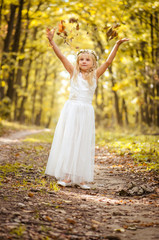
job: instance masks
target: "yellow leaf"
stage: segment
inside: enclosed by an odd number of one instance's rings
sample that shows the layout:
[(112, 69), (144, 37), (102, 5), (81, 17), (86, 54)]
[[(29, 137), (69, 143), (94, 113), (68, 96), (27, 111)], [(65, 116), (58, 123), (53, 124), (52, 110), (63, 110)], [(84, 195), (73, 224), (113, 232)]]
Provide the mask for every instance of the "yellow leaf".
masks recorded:
[(29, 192), (28, 195), (29, 197), (33, 197), (35, 195), (33, 193)]
[(1, 81), (1, 87), (5, 87), (5, 81)]
[(112, 88), (113, 91), (116, 91), (120, 88), (119, 84), (115, 84)]

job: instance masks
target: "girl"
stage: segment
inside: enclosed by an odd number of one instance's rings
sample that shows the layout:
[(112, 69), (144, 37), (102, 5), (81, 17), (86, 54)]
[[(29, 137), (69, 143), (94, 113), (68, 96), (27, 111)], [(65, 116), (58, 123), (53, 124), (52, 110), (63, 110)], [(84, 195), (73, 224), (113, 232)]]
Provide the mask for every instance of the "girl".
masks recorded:
[(59, 180), (57, 183), (62, 186), (71, 186), (74, 184), (78, 185), (83, 189), (90, 189), (90, 186), (86, 185), (86, 182), (93, 182), (95, 143), (95, 131), (94, 110), (92, 104), (93, 95), (98, 83), (98, 79), (106, 70), (113, 60), (121, 43), (130, 40), (125, 38), (117, 41), (107, 60), (99, 67), (97, 69), (97, 57), (94, 51), (90, 50), (80, 50), (77, 54), (77, 59), (75, 69), (73, 66), (61, 52), (53, 40), (55, 29), (51, 30), (47, 29), (47, 37), (57, 57), (59, 58), (70, 75), (70, 85), (71, 85), (69, 98), (66, 102), (62, 111), (54, 133), (54, 137), (45, 173), (49, 175), (54, 176)]

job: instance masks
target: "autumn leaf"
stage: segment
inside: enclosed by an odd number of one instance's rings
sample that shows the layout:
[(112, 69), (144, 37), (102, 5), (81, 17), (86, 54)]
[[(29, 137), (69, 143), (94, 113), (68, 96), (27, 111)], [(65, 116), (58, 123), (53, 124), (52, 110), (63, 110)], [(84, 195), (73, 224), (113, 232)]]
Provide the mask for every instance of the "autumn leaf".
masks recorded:
[(76, 26), (76, 30), (79, 30), (79, 22)]
[(64, 32), (64, 31), (66, 27), (62, 24), (66, 21), (62, 20), (61, 20), (60, 24), (59, 22), (58, 30), (60, 33)]
[(67, 218), (66, 221), (69, 223), (74, 225), (76, 222), (75, 220), (71, 218)]
[[(109, 28), (106, 34), (107, 36), (107, 40), (109, 41), (114, 38), (118, 36), (118, 34), (116, 30), (113, 29), (115, 29), (121, 26), (119, 25), (121, 24), (117, 23), (115, 25)], [(107, 29), (108, 27), (107, 26), (103, 29)]]
[(110, 37), (113, 31), (111, 26), (111, 28), (107, 31), (106, 35), (107, 33), (107, 37)]
[(120, 27), (120, 23), (116, 23), (113, 27), (113, 28), (117, 28)]
[(72, 18), (70, 18), (69, 21), (69, 23), (77, 23), (78, 21), (78, 19)]
[(29, 192), (28, 195), (29, 197), (33, 197), (35, 195), (33, 193)]

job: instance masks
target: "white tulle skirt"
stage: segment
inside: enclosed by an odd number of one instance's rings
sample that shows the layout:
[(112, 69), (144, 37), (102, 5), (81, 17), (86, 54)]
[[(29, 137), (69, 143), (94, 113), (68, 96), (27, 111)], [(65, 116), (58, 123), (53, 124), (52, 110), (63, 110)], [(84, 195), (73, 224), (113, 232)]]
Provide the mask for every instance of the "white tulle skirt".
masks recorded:
[(53, 141), (50, 152), (46, 168), (45, 173), (46, 174), (56, 177), (56, 179), (61, 180), (68, 178), (74, 183), (79, 183), (84, 181), (89, 182), (93, 182), (94, 168), (94, 162), (95, 140), (95, 127), (94, 110), (92, 105), (88, 103), (84, 103), (79, 101), (73, 100), (67, 100), (61, 112), (60, 117), (55, 130)]

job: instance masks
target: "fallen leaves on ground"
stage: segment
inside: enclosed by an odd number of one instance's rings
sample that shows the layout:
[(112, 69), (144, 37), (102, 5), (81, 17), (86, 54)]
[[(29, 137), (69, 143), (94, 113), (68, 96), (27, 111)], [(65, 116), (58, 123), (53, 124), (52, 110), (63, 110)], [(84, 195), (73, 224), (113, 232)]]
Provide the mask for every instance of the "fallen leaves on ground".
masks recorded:
[[(159, 204), (158, 201), (158, 177), (151, 171), (145, 171), (145, 166), (140, 167), (136, 165), (129, 155), (123, 156), (119, 156), (115, 153), (110, 153), (106, 147), (96, 147), (95, 170), (95, 181), (92, 185), (92, 190), (83, 190), (77, 187), (62, 188), (58, 187), (54, 178), (49, 176), (44, 175), (45, 168), (47, 161), (50, 148), (50, 144), (46, 143), (24, 142), (8, 144), (0, 149), (1, 155), (1, 165), (0, 169), (1, 177), (1, 207), (0, 211), (1, 217), (1, 226), (0, 231), (1, 239), (73, 239), (120, 239), (124, 240), (131, 239), (141, 239), (140, 236), (144, 233), (140, 230), (144, 230), (146, 240), (156, 237), (159, 223), (158, 216), (156, 210)], [(125, 195), (119, 194), (122, 189), (131, 190), (135, 187), (139, 189), (145, 185), (150, 191), (143, 191), (142, 194)]]

